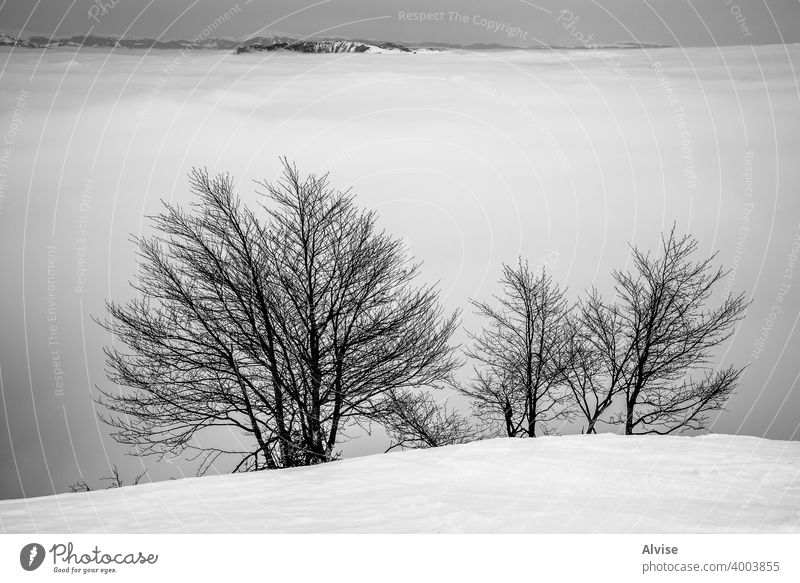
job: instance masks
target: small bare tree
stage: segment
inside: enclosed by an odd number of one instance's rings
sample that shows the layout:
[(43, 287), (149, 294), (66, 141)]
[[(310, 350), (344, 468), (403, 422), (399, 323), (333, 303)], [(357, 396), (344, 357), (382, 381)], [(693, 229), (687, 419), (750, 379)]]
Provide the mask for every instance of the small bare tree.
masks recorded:
[(88, 492), (92, 491), (92, 489), (85, 480), (79, 480), (69, 486), (71, 493), (81, 493)]
[(707, 307), (715, 285), (726, 277), (727, 272), (713, 266), (716, 254), (695, 260), (698, 244), (692, 236), (677, 236), (674, 227), (662, 240), (661, 251), (655, 255), (633, 247), (633, 266), (630, 271), (614, 271), (616, 298), (614, 307), (603, 305), (599, 298), (591, 297), (584, 312), (597, 348), (607, 361), (605, 365), (622, 378), (616, 381), (625, 397), (625, 411), (613, 420), (624, 425), (626, 434), (645, 433), (667, 434), (677, 431), (706, 428), (709, 412), (722, 409), (736, 386), (744, 369), (732, 366), (717, 371), (711, 367), (713, 352), (732, 335), (735, 325), (743, 316), (748, 303), (743, 294), (726, 296), (716, 308)]
[(567, 339), (564, 333), (569, 310), (564, 290), (543, 270), (537, 274), (532, 272), (527, 262), (520, 260), (517, 266), (504, 265), (501, 279), (502, 293), (495, 297), (496, 306), (486, 302), (472, 302), (476, 312), (488, 321), (480, 333), (470, 336), (474, 343), (466, 352), (468, 357), (475, 361), (473, 380), (458, 390), (473, 400), (476, 415), (485, 422), (499, 424), (507, 436), (533, 437), (550, 431), (549, 424), (557, 420), (569, 418), (571, 409), (567, 391), (563, 390), (561, 366)]
[[(111, 470), (111, 475), (100, 479), (100, 480), (109, 484), (105, 489), (111, 489), (123, 487), (126, 485), (118, 468), (115, 464)], [(78, 493), (89, 492), (93, 490), (84, 479), (82, 479), (69, 486), (71, 493)], [(143, 472), (133, 478), (130, 485), (134, 486), (139, 484), (144, 476), (148, 473), (146, 469)]]
[(466, 418), (457, 411), (449, 407), (446, 403), (440, 404), (434, 401), (430, 394), (423, 392), (407, 392), (392, 393), (387, 401), (387, 406), (382, 422), (391, 441), (391, 445), (386, 452), (396, 448), (409, 449), (421, 449), (466, 443), (474, 439), (477, 433)]
[[(132, 285), (141, 298), (108, 305), (109, 318), (100, 323), (123, 344), (106, 348), (109, 375), (124, 391), (103, 391), (104, 419), (115, 429), (114, 438), (141, 454), (176, 455), (188, 450), (201, 456), (199, 474), (221, 455), (235, 456), (234, 472), (312, 464), (332, 460), (342, 428), (365, 421), (392, 391), (416, 389), (447, 381), (458, 363), (448, 342), (457, 324), (457, 314), (444, 315), (433, 287), (414, 285), (420, 266), (408, 259), (402, 242), (377, 229), (377, 214), (358, 209), (351, 194), (330, 188), (326, 176), (303, 176), (284, 159), (284, 175), (274, 184), (264, 183), (260, 213), (244, 206), (233, 192), (233, 181), (226, 175), (211, 177), (204, 171), (194, 170), (189, 179), (196, 199), (188, 210), (171, 204), (152, 219), (156, 235), (139, 239), (139, 277)], [(246, 434), (245, 449), (224, 447), (212, 436), (199, 437), (220, 428), (232, 428)]]

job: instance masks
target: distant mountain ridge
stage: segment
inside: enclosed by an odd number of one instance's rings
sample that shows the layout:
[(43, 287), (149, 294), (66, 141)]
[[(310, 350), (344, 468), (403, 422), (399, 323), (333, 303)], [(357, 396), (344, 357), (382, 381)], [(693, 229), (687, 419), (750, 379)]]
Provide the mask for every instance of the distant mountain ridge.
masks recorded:
[(138, 49), (157, 49), (226, 50), (241, 53), (279, 50), (304, 53), (355, 53), (378, 52), (412, 53), (422, 51), (455, 49), (460, 50), (587, 50), (610, 49), (659, 48), (667, 46), (652, 43), (622, 42), (603, 45), (553, 46), (542, 45), (525, 47), (496, 44), (476, 43), (468, 45), (436, 42), (409, 44), (392, 41), (380, 41), (336, 38), (302, 39), (279, 35), (261, 36), (240, 40), (222, 38), (167, 40), (133, 37), (119, 37), (92, 35), (77, 35), (55, 39), (37, 35), (23, 38), (0, 33), (0, 46), (9, 46), (22, 48), (95, 47)]
[(78, 35), (56, 39), (40, 36), (33, 36), (26, 38), (18, 38), (0, 32), (0, 46), (13, 46), (25, 48), (87, 47), (99, 47), (141, 49), (179, 49), (184, 48), (222, 50), (232, 50), (242, 44), (237, 41), (226, 39), (180, 40), (159, 40), (148, 38), (119, 38), (107, 36), (89, 35)]
[(258, 51), (276, 51), (281, 50), (306, 53), (353, 53), (376, 52), (401, 52), (412, 53), (417, 51), (395, 42), (373, 43), (362, 41), (340, 40), (309, 40), (299, 41), (289, 40), (266, 44), (259, 42), (246, 42), (236, 48), (236, 54)]
[(399, 43), (391, 42), (380, 42), (344, 39), (313, 39), (301, 40), (284, 36), (260, 36), (241, 41), (217, 38), (184, 40), (160, 40), (148, 38), (122, 38), (93, 35), (79, 35), (56, 39), (40, 36), (33, 36), (26, 38), (19, 38), (0, 32), (0, 46), (10, 46), (24, 48), (93, 47), (139, 49), (174, 49), (234, 50), (238, 52), (287, 50), (308, 53), (383, 52), (414, 52), (414, 50)]

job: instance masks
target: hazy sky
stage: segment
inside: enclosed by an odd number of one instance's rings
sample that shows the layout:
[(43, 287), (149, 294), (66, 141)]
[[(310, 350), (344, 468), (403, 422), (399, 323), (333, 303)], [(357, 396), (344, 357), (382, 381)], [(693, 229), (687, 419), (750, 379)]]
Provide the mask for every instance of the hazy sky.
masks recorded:
[[(539, 0), (532, 2), (525, 0), (377, 0), (127, 0), (5, 0), (0, 5), (0, 28), (12, 33), (66, 36), (91, 32), (98, 34), (125, 34), (167, 38), (191, 38), (229, 10), (232, 14), (213, 36), (241, 38), (266, 30), (298, 35), (314, 35), (462, 43), (549, 44), (579, 44), (581, 34), (591, 42), (639, 41), (686, 46), (800, 42), (800, 5), (794, 0)], [(412, 16), (421, 13), (434, 13), (425, 17)]]

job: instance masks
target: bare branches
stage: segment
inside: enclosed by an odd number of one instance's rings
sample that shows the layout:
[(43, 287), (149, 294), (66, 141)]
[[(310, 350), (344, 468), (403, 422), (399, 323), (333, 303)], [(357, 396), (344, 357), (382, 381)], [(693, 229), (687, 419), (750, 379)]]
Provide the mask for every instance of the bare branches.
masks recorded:
[[(616, 314), (622, 327), (615, 335), (624, 355), (614, 361), (624, 377), (626, 408), (625, 415), (616, 420), (625, 424), (625, 433), (665, 433), (705, 427), (708, 411), (720, 409), (737, 384), (743, 370), (732, 368), (712, 373), (710, 367), (714, 350), (729, 338), (748, 305), (743, 294), (725, 297), (717, 308), (706, 308), (716, 284), (726, 277), (727, 272), (712, 266), (715, 255), (695, 261), (698, 244), (692, 236), (677, 236), (674, 229), (663, 238), (661, 252), (655, 256), (633, 247), (633, 269), (629, 272), (613, 272), (617, 297)], [(693, 371), (705, 374), (704, 380), (696, 381), (689, 376)]]
[[(143, 454), (172, 455), (195, 450), (202, 472), (221, 456), (234, 456), (237, 471), (304, 465), (334, 459), (337, 436), (344, 426), (366, 419), (388, 392), (431, 386), (448, 381), (458, 362), (448, 342), (457, 325), (457, 314), (444, 314), (434, 288), (414, 285), (419, 266), (408, 262), (401, 242), (376, 228), (376, 213), (357, 209), (352, 195), (329, 187), (326, 176), (303, 176), (284, 159), (284, 175), (274, 184), (264, 182), (260, 215), (245, 207), (233, 193), (233, 182), (227, 174), (211, 178), (205, 170), (193, 170), (188, 179), (195, 199), (188, 209), (166, 204), (163, 213), (151, 218), (156, 235), (138, 240), (139, 277), (132, 285), (142, 299), (107, 304), (108, 318), (100, 323), (120, 340), (124, 348), (106, 348), (109, 379), (126, 389), (120, 393), (101, 390), (106, 420), (115, 430), (114, 437)], [(198, 445), (200, 437), (223, 427), (243, 433), (252, 447), (242, 452)]]
[(708, 412), (724, 409), (725, 404), (737, 385), (744, 369), (732, 367), (716, 371), (706, 371), (701, 381), (688, 378), (679, 384), (667, 387), (655, 386), (646, 391), (638, 404), (642, 412), (635, 418), (632, 433), (668, 434), (678, 431), (707, 429)]
[[(674, 227), (663, 239), (658, 254), (633, 248), (633, 269), (613, 272), (616, 296), (613, 302), (606, 302), (594, 288), (572, 308), (567, 307), (563, 292), (544, 272), (534, 277), (523, 262), (517, 268), (503, 267), (503, 294), (496, 298), (496, 305), (472, 303), (488, 322), (467, 353), (476, 363), (472, 382), (458, 389), (472, 400), (476, 416), (501, 428), (507, 436), (533, 436), (548, 429), (547, 421), (570, 418), (577, 412), (583, 417), (582, 431), (595, 434), (599, 423), (623, 423), (626, 433), (668, 433), (706, 428), (709, 412), (722, 409), (740, 380), (743, 368), (712, 369), (715, 349), (729, 338), (748, 305), (743, 295), (725, 297), (719, 306), (708, 308), (715, 285), (728, 274), (713, 265), (715, 256), (694, 260), (699, 244), (690, 236), (677, 237)], [(609, 417), (618, 399), (624, 400), (624, 412)]]
[(585, 419), (586, 424), (581, 431), (587, 433), (596, 433), (598, 422), (603, 422), (602, 415), (611, 408), (617, 396), (625, 390), (626, 373), (633, 351), (621, 341), (624, 334), (624, 322), (618, 306), (605, 304), (596, 290), (591, 290), (585, 299), (579, 302), (565, 325), (566, 346), (561, 353), (560, 370), (563, 382), (570, 390), (575, 406)]
[[(113, 465), (111, 469), (111, 474), (106, 477), (100, 478), (100, 481), (109, 483), (106, 489), (111, 489), (123, 487), (126, 485), (117, 466)], [(87, 483), (86, 481), (82, 479), (70, 485), (69, 488), (72, 493), (78, 493), (89, 492), (93, 490)], [(137, 476), (135, 476), (130, 485), (138, 485), (143, 477), (147, 474), (147, 470), (145, 470)]]
[(465, 443), (474, 439), (477, 433), (463, 416), (445, 404), (437, 404), (428, 393), (411, 392), (407, 391), (402, 393), (391, 393), (387, 398), (386, 412), (382, 421), (392, 443), (386, 452), (396, 448), (411, 449), (420, 449)]
[[(462, 387), (452, 375), (461, 363), (450, 343), (460, 315), (443, 311), (436, 288), (416, 284), (420, 265), (408, 259), (402, 242), (378, 228), (376, 213), (358, 208), (353, 195), (330, 187), (327, 176), (304, 175), (284, 159), (284, 173), (275, 183), (261, 183), (260, 205), (252, 211), (235, 196), (231, 177), (194, 169), (188, 179), (195, 200), (186, 208), (168, 204), (151, 220), (155, 235), (136, 239), (140, 271), (132, 286), (139, 298), (107, 304), (107, 317), (99, 323), (119, 341), (106, 349), (108, 377), (119, 389), (101, 391), (102, 419), (114, 429), (113, 437), (142, 455), (193, 455), (202, 474), (220, 459), (229, 459), (235, 472), (315, 464), (337, 458), (336, 446), (346, 428), (375, 421), (385, 425), (396, 447), (431, 447), (473, 439), (475, 432), (460, 414), (436, 403), (424, 389), (449, 384), (471, 399), (476, 417), (508, 436), (533, 436), (551, 433), (554, 424), (581, 415), (590, 434), (603, 422), (624, 422), (626, 433), (663, 433), (705, 427), (709, 412), (720, 409), (739, 381), (742, 369), (712, 370), (713, 351), (729, 338), (746, 305), (743, 296), (727, 297), (717, 308), (707, 309), (714, 286), (727, 274), (712, 265), (714, 257), (696, 260), (697, 242), (691, 237), (664, 236), (658, 255), (633, 248), (633, 269), (614, 272), (615, 301), (606, 303), (594, 289), (574, 307), (568, 304), (564, 291), (545, 270), (535, 274), (523, 260), (514, 266), (503, 265), (500, 294), (488, 302), (471, 302), (486, 324), (464, 353), (473, 361), (473, 378)], [(244, 437), (228, 448), (216, 440), (221, 428)], [(625, 414), (607, 420), (617, 401), (625, 399)]]
[(543, 270), (538, 274), (533, 273), (526, 262), (520, 261), (516, 267), (504, 265), (501, 282), (503, 293), (495, 298), (495, 306), (485, 302), (471, 302), (478, 313), (488, 322), (480, 333), (472, 336), (473, 344), (465, 353), (476, 362), (474, 380), (458, 390), (473, 400), (476, 416), (488, 422), (500, 422), (507, 436), (536, 436), (537, 432), (547, 433), (549, 423), (570, 417), (571, 413), (567, 392), (563, 390), (561, 370), (564, 350), (567, 344), (564, 327), (569, 311), (564, 290)]
[(68, 486), (72, 493), (81, 493), (88, 492), (92, 491), (91, 487), (84, 480), (80, 480)]

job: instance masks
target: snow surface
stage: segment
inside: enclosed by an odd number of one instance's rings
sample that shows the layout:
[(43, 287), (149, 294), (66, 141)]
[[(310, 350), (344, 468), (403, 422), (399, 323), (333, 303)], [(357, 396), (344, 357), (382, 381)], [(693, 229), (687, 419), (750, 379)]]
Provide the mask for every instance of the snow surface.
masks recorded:
[(374, 455), (307, 468), (185, 479), (96, 492), (0, 502), (0, 521), (5, 532), (271, 532), (279, 533), (338, 532), (379, 533), (567, 532), (588, 533), (800, 532), (800, 443), (739, 436), (666, 437), (601, 435), (526, 439), (497, 439), (437, 449)]

